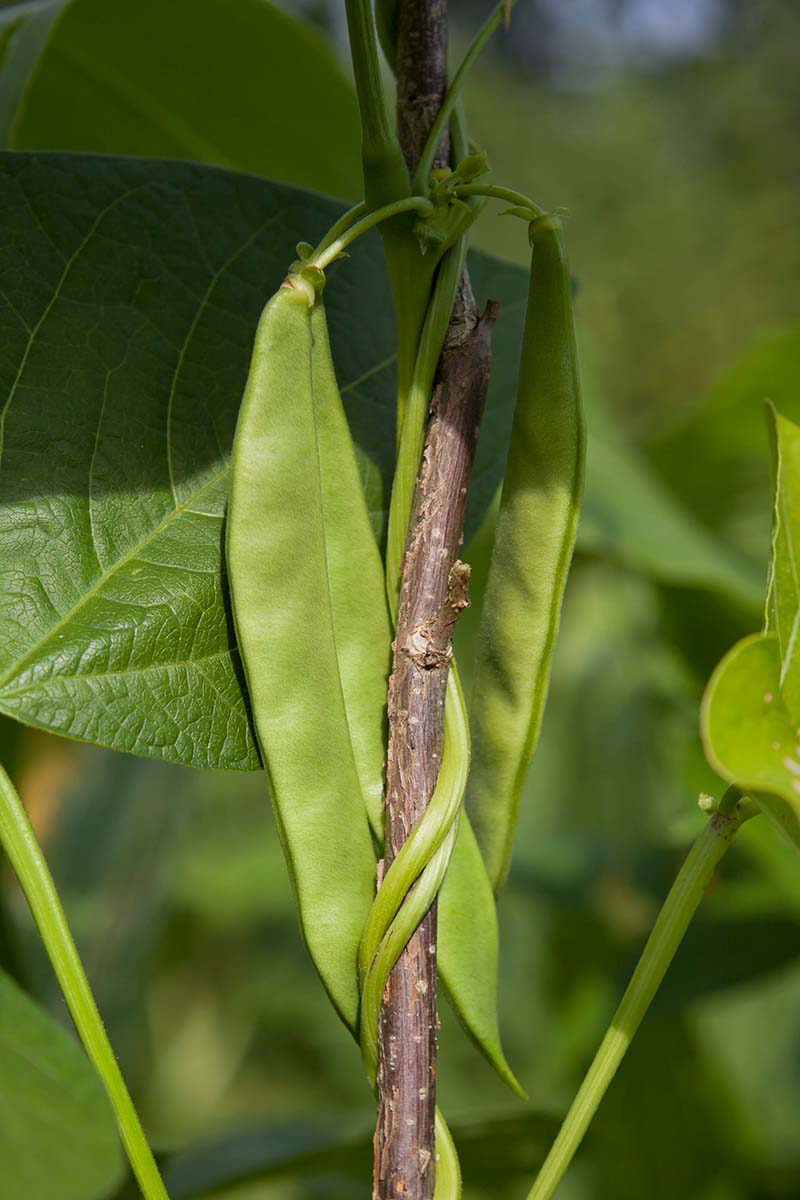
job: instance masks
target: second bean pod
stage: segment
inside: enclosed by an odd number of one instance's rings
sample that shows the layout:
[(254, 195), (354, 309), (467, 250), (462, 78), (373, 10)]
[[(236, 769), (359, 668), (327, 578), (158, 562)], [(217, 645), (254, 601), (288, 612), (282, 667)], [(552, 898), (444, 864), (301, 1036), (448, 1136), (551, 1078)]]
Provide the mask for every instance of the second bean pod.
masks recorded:
[(585, 440), (572, 313), (570, 279), (559, 218), (547, 214), (531, 222), (532, 263), (516, 405), (500, 507), (482, 613), (471, 709), (472, 761), (466, 803), (494, 889), (498, 892), (507, 873), (520, 793), (538, 737), (546, 697), (565, 584), (573, 551), (583, 487)]

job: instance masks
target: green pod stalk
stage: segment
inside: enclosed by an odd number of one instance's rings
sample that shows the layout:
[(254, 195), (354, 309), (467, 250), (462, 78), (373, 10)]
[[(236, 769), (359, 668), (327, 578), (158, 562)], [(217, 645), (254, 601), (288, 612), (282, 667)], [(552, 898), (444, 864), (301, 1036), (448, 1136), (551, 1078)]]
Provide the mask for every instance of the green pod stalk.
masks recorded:
[(539, 735), (564, 590), (575, 540), (584, 476), (585, 439), (571, 301), (570, 276), (563, 245), (560, 220), (548, 214), (531, 222), (532, 265), (516, 406), (495, 539), (482, 614), (471, 710), (472, 766), (467, 791), (466, 804), (496, 892), (506, 877), (521, 788)]

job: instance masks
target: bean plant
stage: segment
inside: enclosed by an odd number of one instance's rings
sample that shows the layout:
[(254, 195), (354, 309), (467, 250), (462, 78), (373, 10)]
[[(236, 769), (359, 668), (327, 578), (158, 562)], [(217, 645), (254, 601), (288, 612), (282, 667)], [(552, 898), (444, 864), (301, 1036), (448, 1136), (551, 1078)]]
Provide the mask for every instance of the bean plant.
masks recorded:
[[(0, 174), (12, 217), (0, 267), (10, 361), (0, 418), (1, 524), (0, 711), (19, 722), (81, 740), (200, 768), (263, 769), (309, 954), (335, 1010), (360, 1048), (366, 1085), (380, 1090), (380, 1021), (389, 977), (434, 900), (440, 900), (435, 956), (444, 990), (470, 1036), (513, 1093), (525, 1095), (503, 1053), (498, 1027), (496, 898), (506, 880), (522, 786), (537, 745), (582, 499), (585, 443), (563, 212), (549, 210), (492, 174), (490, 154), (471, 140), (462, 104), (470, 67), (511, 11), (501, 3), (477, 32), (430, 124), (419, 162), (409, 170), (391, 117), (370, 0), (348, 0), (347, 13), (362, 132), (364, 199), (346, 210), (322, 197), (226, 171), (142, 160), (3, 152)], [(744, 822), (760, 815), (800, 848), (800, 584), (800, 429), (769, 408), (774, 465), (774, 532), (762, 630), (733, 646), (707, 683), (700, 716), (703, 747), (725, 791), (698, 801), (708, 821), (679, 872), (607, 1032), (527, 1199), (546, 1200), (555, 1193), (731, 841)], [(515, 384), (506, 376), (507, 440), (488, 451), (499, 499), (474, 663), (455, 662), (451, 628), (467, 599), (469, 567), (458, 559), (446, 564), (453, 619), (443, 633), (420, 625), (409, 648), (397, 636), (409, 545), (421, 513), (420, 491), (448, 330), (464, 276), (469, 239), (487, 204), (501, 203), (531, 250), (529, 278), (514, 283), (526, 307)], [(24, 892), (81, 1040), (107, 1091), (132, 1170), (145, 1200), (164, 1200), (167, 1192), (114, 1057), (41, 849), (8, 771), (0, 768), (0, 840)], [(411, 655), (415, 671), (447, 671), (440, 767), (423, 813), (388, 866), (384, 864), (388, 686), (401, 654)], [(367, 318), (376, 287), (395, 310), (396, 424), (372, 431), (374, 457), (343, 402), (337, 375), (336, 336)], [(207, 282), (164, 392), (126, 374), (129, 362), (163, 380), (155, 315), (169, 327), (186, 288), (198, 292), (193, 236), (205, 247)], [(434, 1151), (418, 1195), (453, 1200), (462, 1193), (458, 1157), (445, 1115), (436, 1109)], [(220, 370), (201, 384), (203, 414), (183, 389), (182, 359), (196, 336), (213, 345)], [(387, 62), (394, 65), (398, 11), (379, 0), (377, 22)], [(112, 415), (130, 457), (122, 480), (101, 434)], [(174, 274), (165, 286), (149, 270), (165, 220)], [(88, 303), (98, 310), (90, 351), (69, 333), (77, 310)], [(244, 389), (228, 354), (237, 337), (253, 348)], [(166, 428), (166, 483), (153, 481), (147, 457), (160, 441)], [(56, 255), (32, 215), (43, 205), (54, 218)], [(325, 304), (337, 285), (360, 295), (347, 305), (337, 297), (331, 334)], [(180, 201), (178, 223), (167, 222), (164, 197)], [(290, 230), (298, 246), (275, 277)], [(468, 704), (458, 670), (466, 665), (473, 682)], [(268, 277), (278, 286), (263, 304)]]

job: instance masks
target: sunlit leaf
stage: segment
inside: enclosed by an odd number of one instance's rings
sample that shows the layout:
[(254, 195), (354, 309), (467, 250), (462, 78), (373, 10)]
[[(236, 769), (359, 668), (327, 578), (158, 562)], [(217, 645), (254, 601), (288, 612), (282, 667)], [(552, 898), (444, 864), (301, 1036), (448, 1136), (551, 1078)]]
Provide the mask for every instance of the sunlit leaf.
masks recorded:
[(787, 707), (781, 692), (781, 662), (777, 634), (751, 636), (740, 641), (723, 659), (713, 674), (704, 695), (701, 713), (701, 728), (707, 759), (721, 777), (744, 791), (755, 793), (760, 805), (776, 826), (800, 850), (800, 724)]
[[(0, 611), (0, 709), (31, 724), (128, 751), (198, 766), (258, 767), (225, 598), (222, 539), (231, 440), (258, 314), (266, 296), (278, 286), (301, 235), (319, 236), (340, 209), (321, 197), (239, 175), (184, 165), (90, 158), (4, 155), (0, 167), (0, 283), (3, 288), (0, 433)], [(342, 344), (337, 365), (357, 421), (364, 426), (363, 457), (391, 459), (374, 384), (391, 360), (389, 313), (382, 327), (367, 317), (365, 299), (362, 322), (367, 332)], [(366, 295), (375, 294), (385, 279), (375, 240), (359, 248), (357, 275)], [(328, 305), (338, 329), (357, 312), (347, 281)]]
[[(91, 157), (5, 154), (0, 161), (0, 395), (0, 503), (4, 509), (0, 538), (0, 711), (64, 735), (188, 765), (251, 769), (258, 766), (226, 603), (221, 549), (230, 445), (256, 324), (264, 300), (279, 284), (301, 238), (318, 238), (342, 210), (324, 197), (241, 175), (182, 164)], [(394, 349), (392, 312), (379, 238), (361, 240), (349, 261), (331, 272), (325, 295), (336, 367), (376, 530), (383, 529), (393, 466)], [(501, 480), (513, 405), (513, 383), (523, 310), (518, 301), (525, 272), (476, 254), (470, 262), (479, 298), (492, 294), (504, 301), (471, 517), (474, 529)], [(652, 504), (646, 531), (635, 514), (645, 505), (636, 480), (622, 504), (599, 483), (593, 494), (590, 473), (589, 512), (613, 508), (617, 515), (604, 529), (602, 550), (646, 569), (699, 578), (672, 536), (663, 563), (653, 551), (664, 509)], [(731, 585), (733, 574), (716, 573), (719, 586)], [(715, 577), (713, 556), (707, 555), (709, 581)]]
[(800, 624), (800, 587), (797, 556), (800, 545), (800, 428), (770, 410), (775, 460), (774, 514), (772, 557), (767, 604), (767, 633), (742, 639), (723, 659), (711, 677), (703, 701), (701, 717), (702, 732), (708, 761), (722, 777), (744, 790), (756, 792), (762, 808), (778, 828), (800, 849), (800, 655), (796, 646)]

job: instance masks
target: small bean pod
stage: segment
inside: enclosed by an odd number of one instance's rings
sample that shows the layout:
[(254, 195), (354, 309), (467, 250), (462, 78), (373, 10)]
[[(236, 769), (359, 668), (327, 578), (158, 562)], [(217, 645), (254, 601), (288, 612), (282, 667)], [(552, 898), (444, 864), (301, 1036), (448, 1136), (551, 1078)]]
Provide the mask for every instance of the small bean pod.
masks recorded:
[(391, 639), (381, 561), (363, 499), (355, 457), (331, 361), (323, 307), (307, 280), (292, 277), (267, 304), (261, 319), (234, 442), (227, 534), (227, 558), (234, 619), (260, 750), (268, 774), (274, 811), (296, 894), (305, 941), (333, 1003), (348, 1026), (355, 1032), (358, 1014), (357, 947), (375, 890), (375, 853), (366, 812), (380, 810), (386, 684)]
[(502, 886), (507, 873), (521, 789), (539, 735), (564, 589), (573, 551), (583, 486), (585, 441), (571, 300), (570, 278), (558, 218), (546, 214), (531, 222), (532, 264), (516, 406), (496, 532), (482, 614), (471, 710), (472, 760), (466, 803), (495, 892)]

